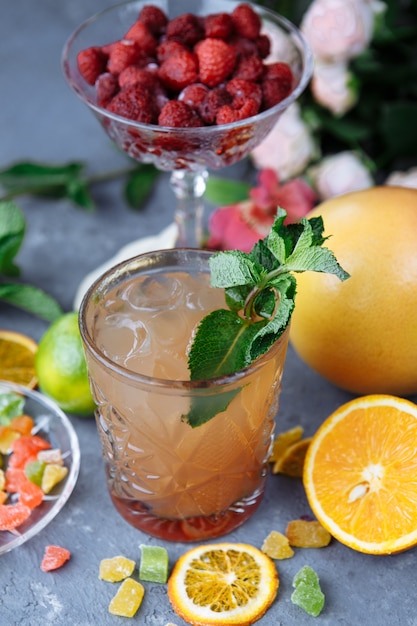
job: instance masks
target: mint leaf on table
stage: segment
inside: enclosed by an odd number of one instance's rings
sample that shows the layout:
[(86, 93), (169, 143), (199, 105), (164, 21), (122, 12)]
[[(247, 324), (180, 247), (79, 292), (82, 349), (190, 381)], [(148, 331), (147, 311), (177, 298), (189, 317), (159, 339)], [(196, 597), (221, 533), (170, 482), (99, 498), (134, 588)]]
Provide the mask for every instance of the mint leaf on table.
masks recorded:
[[(322, 244), (328, 239), (323, 237), (324, 226), (321, 218), (302, 219), (299, 223), (285, 225), (286, 212), (279, 208), (274, 223), (268, 236), (256, 244), (250, 253), (233, 250), (216, 253), (209, 260), (212, 286), (224, 288), (226, 303), (229, 309), (222, 309), (211, 312), (199, 323), (189, 354), (188, 363), (191, 380), (203, 380), (232, 374), (246, 367), (263, 354), (278, 340), (288, 326), (295, 305), (296, 283), (294, 272), (314, 271), (333, 274), (343, 281), (350, 276), (339, 264), (331, 251)], [(182, 418), (194, 427), (214, 417), (219, 411), (219, 403), (205, 389), (205, 397), (193, 397), (190, 412)], [(198, 411), (204, 404), (204, 416), (199, 416)], [(223, 397), (221, 412), (228, 407)]]
[[(4, 201), (0, 203), (0, 276), (17, 276), (21, 273), (19, 267), (14, 263), (14, 259), (23, 241), (26, 228), (25, 218), (18, 206), (12, 202)], [(0, 280), (0, 300), (34, 314), (48, 321), (53, 321), (63, 313), (59, 304), (49, 295), (34, 286)]]

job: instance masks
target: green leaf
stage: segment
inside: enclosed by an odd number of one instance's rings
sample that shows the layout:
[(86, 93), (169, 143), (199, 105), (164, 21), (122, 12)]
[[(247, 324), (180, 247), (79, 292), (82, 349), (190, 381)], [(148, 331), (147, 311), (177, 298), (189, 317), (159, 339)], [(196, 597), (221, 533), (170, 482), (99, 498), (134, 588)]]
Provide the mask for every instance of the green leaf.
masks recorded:
[(200, 323), (191, 348), (188, 362), (191, 380), (201, 380), (230, 374), (238, 371), (250, 364), (250, 347), (252, 340), (264, 322), (250, 323), (240, 317), (235, 312), (224, 309), (220, 309), (208, 314)]
[(250, 183), (244, 183), (240, 181), (236, 181), (209, 176), (205, 193), (205, 199), (215, 205), (220, 206), (232, 205), (248, 199), (249, 195), (249, 191), (251, 187)]
[(20, 272), (13, 260), (19, 250), (25, 234), (25, 220), (23, 214), (17, 205), (12, 202), (6, 201), (0, 203), (0, 273), (9, 276), (18, 276)]
[(13, 191), (26, 190), (30, 189), (32, 193), (42, 193), (42, 191), (52, 187), (66, 186), (69, 180), (77, 178), (82, 171), (84, 166), (82, 163), (75, 162), (62, 166), (46, 165), (30, 162), (22, 162), (0, 171), (0, 184), (8, 190)]
[(212, 284), (218, 287), (223, 288), (256, 283), (260, 280), (260, 274), (259, 269), (249, 255), (243, 252), (236, 250), (227, 250), (229, 251), (220, 252), (211, 257), (209, 261)]
[(47, 321), (52, 322), (63, 314), (63, 310), (56, 300), (47, 294), (42, 290), (36, 287), (29, 285), (8, 283), (10, 284), (0, 283), (0, 299), (14, 306), (18, 307)]
[(66, 193), (68, 198), (77, 205), (88, 210), (94, 209), (94, 203), (89, 191), (88, 185), (86, 181), (81, 179), (69, 179), (66, 188)]
[(127, 180), (125, 188), (125, 196), (128, 203), (132, 208), (136, 209), (140, 208), (149, 195), (160, 172), (152, 165), (145, 164), (142, 165), (131, 173)]
[(401, 155), (402, 157), (409, 156), (417, 156), (417, 103), (402, 103), (398, 102), (385, 105), (382, 108), (381, 131), (389, 151), (393, 154)]
[(225, 392), (209, 395), (206, 390), (204, 396), (193, 396), (191, 400), (191, 407), (189, 413), (182, 416), (182, 420), (188, 423), (193, 428), (197, 427), (205, 423), (220, 413), (225, 411), (232, 400), (239, 392), (241, 388), (237, 388)]
[(23, 414), (23, 412), (25, 401), (22, 397), (12, 392), (8, 392), (4, 393), (0, 393), (0, 425), (8, 425), (13, 417), (16, 417)]

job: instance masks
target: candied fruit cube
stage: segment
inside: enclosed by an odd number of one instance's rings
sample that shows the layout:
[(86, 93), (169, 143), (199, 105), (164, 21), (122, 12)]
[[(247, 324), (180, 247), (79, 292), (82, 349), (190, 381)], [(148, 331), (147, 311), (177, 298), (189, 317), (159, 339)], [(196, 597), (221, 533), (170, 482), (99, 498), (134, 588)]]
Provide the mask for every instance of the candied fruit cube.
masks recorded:
[(309, 521), (299, 519), (288, 522), (285, 534), (287, 537), (291, 546), (302, 548), (319, 548), (327, 546), (331, 540), (331, 534), (316, 520)]
[(325, 601), (325, 597), (320, 587), (319, 577), (313, 569), (309, 566), (305, 565), (297, 572), (293, 579), (293, 587), (295, 588), (291, 596), (291, 601), (312, 616), (317, 617), (321, 612), (324, 606)]
[(0, 505), (4, 504), (6, 501), (8, 497), (8, 493), (6, 491), (2, 490), (0, 490)]
[(14, 441), (21, 437), (20, 433), (11, 429), (9, 426), (0, 426), (0, 453), (4, 454), (8, 454), (12, 448), (12, 445)]
[(273, 474), (280, 473), (293, 477), (300, 478), (303, 474), (304, 462), (307, 451), (311, 441), (311, 438), (305, 438), (288, 445), (279, 458), (275, 462), (272, 470)]
[(285, 559), (293, 557), (294, 553), (290, 545), (287, 537), (281, 533), (277, 531), (271, 531), (264, 541), (261, 550), (271, 558), (279, 560)]
[(58, 447), (53, 449), (39, 451), (37, 455), (38, 460), (42, 461), (47, 464), (63, 465), (63, 460), (61, 451)]
[(46, 494), (50, 492), (56, 484), (57, 484), (67, 475), (68, 471), (67, 467), (55, 464), (46, 464), (42, 479), (41, 487), (44, 493)]
[(133, 617), (141, 605), (145, 590), (141, 583), (131, 578), (126, 578), (121, 584), (116, 594), (112, 599), (109, 605), (109, 612), (114, 615), (125, 617)]
[(288, 446), (292, 444), (301, 439), (304, 432), (302, 426), (297, 426), (285, 431), (278, 434), (274, 441), (271, 455), (269, 461), (274, 464), (278, 459), (280, 459)]
[(117, 556), (110, 558), (102, 559), (99, 568), (99, 579), (111, 582), (119, 582), (131, 576), (135, 568), (135, 562), (123, 556)]
[(5, 473), (3, 469), (0, 469), (0, 490), (4, 490), (6, 485), (6, 480)]
[(34, 420), (30, 416), (26, 415), (19, 415), (21, 416), (16, 416), (12, 418), (10, 424), (10, 428), (14, 431), (26, 436), (30, 435), (34, 426)]
[(45, 468), (45, 463), (39, 460), (35, 460), (27, 463), (24, 469), (25, 474), (30, 481), (36, 485), (41, 486), (44, 472)]
[(42, 571), (48, 572), (59, 568), (63, 566), (65, 562), (69, 560), (71, 556), (71, 554), (69, 550), (60, 546), (52, 545), (46, 546), (44, 555), (42, 560), (41, 567)]
[(139, 578), (151, 582), (166, 583), (168, 576), (168, 554), (165, 548), (158, 546), (150, 546), (142, 544), (140, 545), (141, 553), (141, 557), (139, 573)]

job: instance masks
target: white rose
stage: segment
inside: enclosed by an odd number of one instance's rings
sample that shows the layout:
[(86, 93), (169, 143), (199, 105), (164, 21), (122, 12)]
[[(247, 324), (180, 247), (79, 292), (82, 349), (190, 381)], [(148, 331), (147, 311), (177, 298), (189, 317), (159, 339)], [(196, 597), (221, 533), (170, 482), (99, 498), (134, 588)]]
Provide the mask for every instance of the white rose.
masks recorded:
[(417, 167), (414, 167), (404, 172), (397, 171), (390, 174), (386, 180), (385, 184), (389, 186), (398, 186), (412, 188), (417, 188)]
[(343, 114), (353, 107), (357, 100), (357, 92), (353, 85), (353, 75), (348, 69), (347, 63), (343, 61), (335, 63), (326, 63), (318, 60), (315, 64), (311, 84), (311, 90), (315, 100), (334, 114), (339, 116)]
[(290, 45), (289, 44), (288, 34), (275, 24), (266, 21), (262, 28), (262, 33), (269, 37), (271, 46), (269, 55), (265, 58), (264, 62), (268, 64), (276, 62), (285, 62), (291, 65), (294, 61), (294, 46)]
[(274, 170), (281, 181), (287, 180), (300, 174), (317, 154), (317, 150), (308, 126), (301, 117), (299, 103), (293, 103), (284, 111), (276, 124), (260, 145), (255, 148), (251, 155), (255, 166), (259, 169), (270, 168)]
[(376, 5), (368, 0), (313, 0), (302, 20), (301, 29), (310, 45), (314, 56), (323, 60), (332, 61), (344, 61), (355, 57), (368, 47), (372, 37), (374, 28)]
[(316, 166), (312, 167), (308, 172), (318, 196), (320, 200), (324, 200), (347, 193), (372, 187), (374, 183), (369, 171), (356, 154), (350, 151), (345, 151), (324, 159)]

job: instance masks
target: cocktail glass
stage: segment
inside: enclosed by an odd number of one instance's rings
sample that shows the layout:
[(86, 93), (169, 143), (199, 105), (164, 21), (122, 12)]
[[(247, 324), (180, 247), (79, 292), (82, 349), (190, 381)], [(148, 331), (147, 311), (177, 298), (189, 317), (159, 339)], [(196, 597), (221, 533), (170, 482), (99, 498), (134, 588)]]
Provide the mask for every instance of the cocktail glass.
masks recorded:
[(132, 158), (143, 163), (150, 163), (160, 170), (172, 172), (170, 180), (176, 199), (175, 219), (178, 226), (177, 246), (201, 247), (204, 234), (204, 204), (203, 199), (209, 170), (217, 170), (237, 162), (247, 156), (269, 133), (284, 110), (299, 97), (310, 79), (312, 68), (312, 56), (306, 43), (298, 29), (286, 19), (267, 9), (253, 5), (265, 24), (277, 30), (286, 40), (286, 53), (284, 61), (290, 64), (294, 77), (294, 88), (289, 96), (273, 107), (255, 116), (235, 123), (197, 128), (172, 128), (140, 123), (118, 116), (97, 105), (95, 87), (87, 84), (80, 73), (77, 64), (77, 53), (87, 47), (105, 45), (122, 37), (136, 19), (141, 8), (147, 4), (158, 5), (171, 18), (183, 13), (205, 15), (217, 12), (231, 12), (238, 3), (231, 0), (134, 0), (107, 9), (95, 15), (79, 26), (66, 43), (63, 53), (63, 72), (70, 86), (94, 114), (111, 139)]
[[(211, 287), (208, 262), (211, 252), (194, 249), (175, 248), (141, 255), (115, 266), (96, 281), (85, 295), (80, 308), (80, 325), (94, 398), (97, 402), (96, 419), (104, 456), (109, 493), (117, 510), (130, 524), (153, 536), (172, 541), (195, 541), (225, 534), (244, 523), (259, 506), (263, 495), (288, 339), (288, 329), (267, 353), (245, 369), (231, 375), (206, 380), (190, 381), (187, 368), (187, 349), (196, 323), (210, 311), (225, 306), (223, 290)], [(197, 406), (203, 424), (191, 427), (187, 417)], [(216, 417), (204, 422), (203, 415), (212, 406)]]

